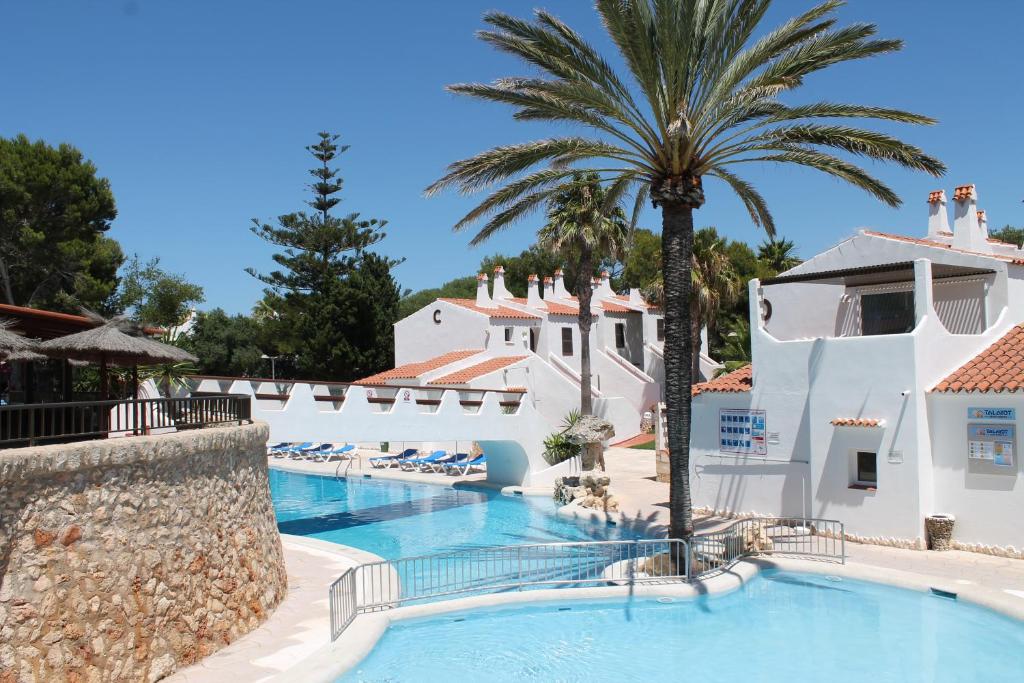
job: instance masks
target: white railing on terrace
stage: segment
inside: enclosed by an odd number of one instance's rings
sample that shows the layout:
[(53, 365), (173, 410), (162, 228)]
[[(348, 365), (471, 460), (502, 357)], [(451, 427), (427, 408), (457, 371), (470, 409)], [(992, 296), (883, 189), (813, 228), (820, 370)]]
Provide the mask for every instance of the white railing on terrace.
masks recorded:
[(600, 350), (601, 353), (635, 378), (646, 383), (653, 383), (655, 380), (642, 370), (638, 368), (618, 353), (605, 347)]
[[(737, 521), (717, 531), (694, 536), (689, 542), (677, 539), (624, 540), (483, 547), (363, 564), (349, 569), (330, 586), (329, 594), (332, 641), (338, 637), (359, 614), (377, 612), (416, 602), (457, 598), (461, 596), (537, 588), (564, 588), (689, 582), (722, 572), (744, 557), (755, 555), (783, 555), (845, 562), (845, 532), (839, 521), (801, 518), (757, 518)], [(655, 576), (644, 571), (640, 561), (659, 555), (661, 571)]]

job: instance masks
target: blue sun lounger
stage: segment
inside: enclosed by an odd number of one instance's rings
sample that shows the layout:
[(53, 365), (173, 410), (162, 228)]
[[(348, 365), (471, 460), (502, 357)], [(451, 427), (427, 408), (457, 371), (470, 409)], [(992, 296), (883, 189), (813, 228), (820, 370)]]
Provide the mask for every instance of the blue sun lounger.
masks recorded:
[(274, 453), (275, 457), (290, 457), (295, 453), (303, 449), (314, 445), (313, 442), (306, 442), (299, 444), (288, 444), (283, 448)]
[(448, 455), (445, 450), (437, 450), (428, 455), (416, 458), (409, 458), (399, 461), (399, 465), (402, 470), (411, 471), (418, 469), (423, 465), (430, 464), (444, 458)]
[[(436, 473), (439, 473), (450, 465), (457, 463), (463, 463), (469, 460), (470, 456), (466, 453), (457, 453), (448, 457), (442, 458), (425, 465), (430, 469)], [(421, 471), (423, 468), (421, 465)]]
[(388, 469), (394, 464), (398, 464), (403, 460), (410, 459), (418, 453), (417, 449), (412, 448), (404, 450), (401, 454), (392, 454), (374, 457), (369, 459), (371, 466), (378, 469)]
[(464, 475), (468, 474), (470, 469), (486, 465), (486, 454), (481, 454), (475, 458), (459, 462), (444, 464), (445, 474), (459, 474)]
[(338, 448), (333, 448), (320, 452), (314, 456), (314, 460), (321, 462), (329, 462), (334, 459), (341, 460), (351, 458), (351, 455), (346, 456), (345, 454), (352, 452), (356, 447), (352, 444), (347, 444)]

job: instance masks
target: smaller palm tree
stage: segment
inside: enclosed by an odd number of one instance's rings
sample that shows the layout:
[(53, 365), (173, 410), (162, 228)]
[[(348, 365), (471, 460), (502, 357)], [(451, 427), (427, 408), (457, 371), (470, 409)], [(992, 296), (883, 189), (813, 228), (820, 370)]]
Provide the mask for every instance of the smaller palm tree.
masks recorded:
[(603, 188), (596, 173), (576, 173), (570, 182), (563, 184), (549, 200), (546, 223), (538, 232), (538, 242), (541, 246), (561, 255), (576, 264), (577, 280), (576, 287), (579, 306), (578, 325), (580, 333), (581, 389), (581, 412), (585, 415), (593, 414), (591, 361), (590, 350), (592, 279), (596, 266), (603, 258), (616, 256), (626, 241), (628, 230), (625, 214), (619, 203), (620, 195), (615, 193), (613, 188)]
[(690, 318), (692, 347), (692, 377), (699, 377), (700, 354), (702, 345), (701, 331), (706, 325), (710, 330), (714, 325), (721, 308), (734, 302), (739, 292), (739, 281), (733, 270), (726, 248), (725, 240), (719, 237), (715, 228), (709, 227), (695, 231), (693, 246), (691, 276)]
[(783, 238), (769, 237), (758, 247), (758, 258), (778, 274), (799, 265), (801, 261), (796, 255), (794, 242)]

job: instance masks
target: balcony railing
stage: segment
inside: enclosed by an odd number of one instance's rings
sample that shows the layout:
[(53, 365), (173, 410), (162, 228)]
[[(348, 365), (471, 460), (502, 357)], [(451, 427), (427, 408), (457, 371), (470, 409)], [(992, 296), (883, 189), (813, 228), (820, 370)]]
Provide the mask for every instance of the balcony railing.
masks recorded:
[(223, 424), (242, 424), (251, 421), (251, 396), (233, 395), (208, 395), (183, 398), (169, 398), (68, 402), (10, 405), (0, 406), (0, 448), (19, 447), (121, 436), (145, 435), (157, 431), (192, 429)]

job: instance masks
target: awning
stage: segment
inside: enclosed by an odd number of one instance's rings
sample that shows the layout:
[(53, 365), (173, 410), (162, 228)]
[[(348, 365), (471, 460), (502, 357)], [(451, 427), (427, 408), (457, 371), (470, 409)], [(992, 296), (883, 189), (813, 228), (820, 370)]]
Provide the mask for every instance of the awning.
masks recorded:
[[(843, 284), (847, 286), (858, 286), (910, 282), (914, 281), (914, 261), (895, 263), (786, 275), (766, 279), (761, 281), (762, 286), (803, 282), (811, 283), (816, 282), (834, 284)], [(937, 280), (962, 277), (995, 274), (995, 270), (932, 262), (932, 279)]]

